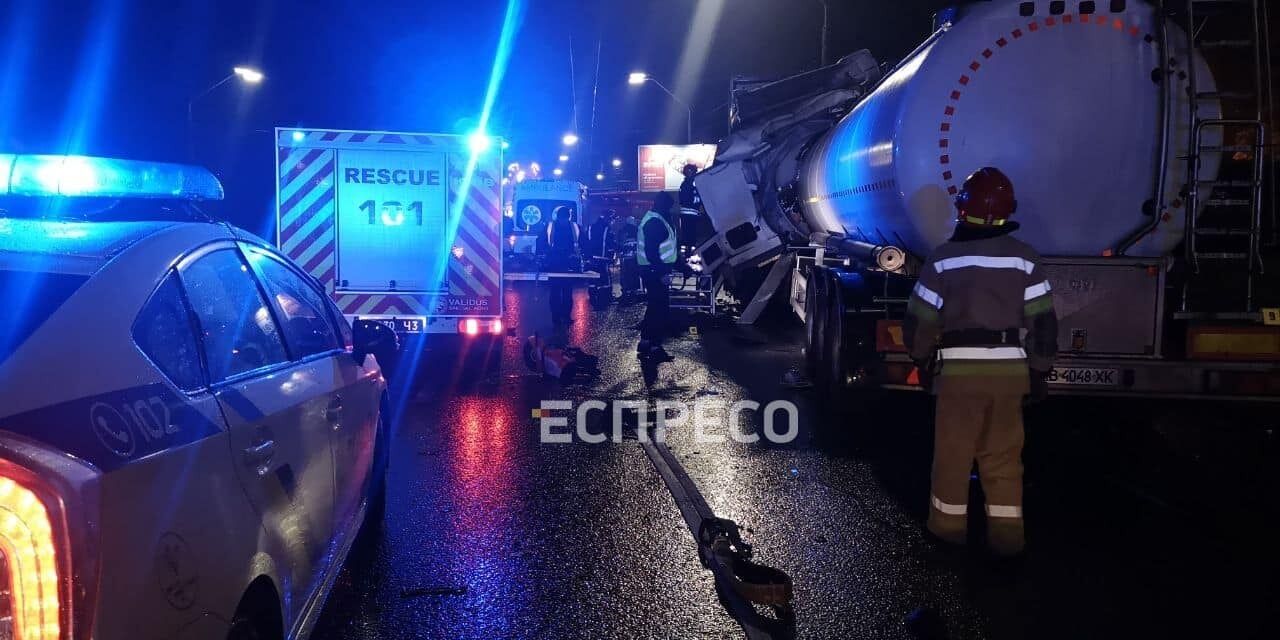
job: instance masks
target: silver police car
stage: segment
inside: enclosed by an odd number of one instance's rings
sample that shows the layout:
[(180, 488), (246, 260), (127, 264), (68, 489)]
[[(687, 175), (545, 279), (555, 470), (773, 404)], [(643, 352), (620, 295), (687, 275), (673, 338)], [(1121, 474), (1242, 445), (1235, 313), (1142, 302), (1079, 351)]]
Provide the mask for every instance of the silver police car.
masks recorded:
[(0, 459), (0, 637), (27, 640), (137, 638), (305, 638), (365, 518), (379, 517), (386, 465), (386, 384), (376, 359), (353, 343), (352, 328), (317, 284), (265, 242), (230, 225), (190, 217), (155, 223), (155, 214), (189, 209), (193, 201), (221, 198), (222, 188), (209, 172), (194, 167), (70, 156), (0, 155)]

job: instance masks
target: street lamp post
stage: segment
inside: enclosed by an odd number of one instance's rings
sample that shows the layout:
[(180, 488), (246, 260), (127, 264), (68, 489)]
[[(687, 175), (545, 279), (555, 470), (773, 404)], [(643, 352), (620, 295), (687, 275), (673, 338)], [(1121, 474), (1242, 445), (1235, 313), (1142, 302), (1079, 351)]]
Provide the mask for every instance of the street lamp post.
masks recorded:
[(188, 156), (190, 160), (194, 155), (194, 106), (197, 102), (228, 82), (237, 77), (247, 85), (256, 85), (262, 82), (265, 77), (262, 72), (252, 68), (238, 66), (233, 68), (232, 72), (190, 99), (187, 105), (188, 149)]
[(828, 62), (829, 18), (829, 0), (819, 0), (823, 6), (823, 22), (821, 36), (821, 46), (820, 61), (822, 66), (826, 66)]
[(672, 99), (678, 104), (685, 108), (687, 112), (687, 120), (686, 143), (692, 143), (692, 125), (693, 113), (690, 105), (678, 97), (660, 82), (647, 74), (643, 72), (632, 72), (628, 78), (628, 83), (634, 86), (638, 86), (647, 82), (651, 82), (656, 85)]

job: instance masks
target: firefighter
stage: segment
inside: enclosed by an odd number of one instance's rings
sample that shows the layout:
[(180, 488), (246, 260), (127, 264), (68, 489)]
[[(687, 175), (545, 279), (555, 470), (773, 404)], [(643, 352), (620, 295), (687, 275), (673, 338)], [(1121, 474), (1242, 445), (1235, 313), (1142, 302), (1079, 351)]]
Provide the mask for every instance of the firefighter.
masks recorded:
[(955, 201), (958, 217), (954, 235), (927, 260), (910, 299), (905, 330), (906, 343), (925, 383), (936, 396), (935, 445), (928, 530), (946, 543), (964, 544), (971, 470), (975, 460), (985, 497), (990, 551), (1000, 556), (1017, 556), (1024, 548), (1022, 465), (1023, 432), (1022, 411), (1024, 395), (1037, 401), (1047, 394), (1047, 377), (1057, 351), (1057, 323), (1049, 283), (1036, 251), (1011, 235), (1020, 226), (1009, 219), (1017, 207), (1012, 182), (998, 169), (987, 167), (969, 175)]
[(677, 260), (677, 237), (669, 219), (674, 203), (672, 197), (665, 192), (659, 192), (655, 198), (653, 206), (641, 220), (638, 239), (637, 260), (646, 292), (647, 307), (641, 326), (641, 338), (637, 350), (640, 357), (669, 362), (672, 358), (661, 345), (670, 326), (670, 303), (668, 286), (665, 279)]
[(612, 286), (610, 268), (612, 260), (609, 252), (610, 236), (610, 229), (617, 214), (613, 209), (607, 209), (599, 215), (582, 236), (582, 251), (584, 256), (591, 261), (592, 267), (599, 272), (599, 278), (593, 288), (605, 299), (612, 301)]

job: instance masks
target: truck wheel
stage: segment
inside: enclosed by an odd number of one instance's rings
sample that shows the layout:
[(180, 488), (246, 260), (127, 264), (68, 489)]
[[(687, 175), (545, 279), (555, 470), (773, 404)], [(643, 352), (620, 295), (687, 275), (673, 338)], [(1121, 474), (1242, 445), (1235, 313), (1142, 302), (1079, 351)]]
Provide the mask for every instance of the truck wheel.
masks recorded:
[(845, 319), (845, 294), (837, 279), (832, 277), (829, 283), (829, 289), (827, 297), (823, 360), (824, 375), (822, 377), (829, 403), (838, 404), (846, 385), (846, 357), (845, 348), (847, 325)]
[(820, 369), (823, 358), (823, 340), (826, 310), (824, 305), (826, 297), (826, 270), (821, 267), (816, 267), (808, 273), (805, 301), (805, 360), (807, 372), (812, 379), (820, 376)]

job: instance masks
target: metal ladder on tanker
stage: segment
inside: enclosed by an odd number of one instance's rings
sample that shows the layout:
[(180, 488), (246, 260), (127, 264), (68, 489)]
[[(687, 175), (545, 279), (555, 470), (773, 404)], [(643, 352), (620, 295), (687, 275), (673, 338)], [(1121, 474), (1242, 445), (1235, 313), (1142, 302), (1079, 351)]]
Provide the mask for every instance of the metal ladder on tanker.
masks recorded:
[[(1263, 191), (1266, 175), (1267, 118), (1272, 105), (1266, 0), (1186, 0), (1188, 50), (1199, 49), (1207, 59), (1237, 60), (1238, 68), (1252, 69), (1251, 86), (1207, 91), (1201, 88), (1194, 63), (1186, 66), (1192, 105), (1189, 126), (1191, 138), (1187, 160), (1187, 184), (1185, 197), (1187, 228), (1185, 259), (1191, 273), (1183, 286), (1180, 317), (1192, 317), (1206, 314), (1225, 319), (1237, 315), (1248, 317), (1257, 312), (1256, 285), (1265, 268), (1262, 252), (1263, 214)], [(1218, 300), (1209, 308), (1201, 308), (1201, 302), (1193, 299), (1192, 286), (1194, 280), (1222, 282), (1221, 278), (1234, 278), (1244, 275), (1243, 302), (1233, 310), (1234, 302)], [(1223, 159), (1218, 175), (1204, 175), (1204, 161), (1207, 154), (1221, 154)], [(1211, 20), (1230, 27), (1224, 37), (1200, 38)], [(1223, 107), (1220, 115), (1202, 118), (1203, 104), (1215, 100)], [(1251, 159), (1247, 170), (1234, 175), (1222, 173), (1230, 157), (1234, 166)], [(1217, 131), (1222, 135), (1219, 142), (1209, 133)], [(1275, 234), (1275, 220), (1269, 224)]]

